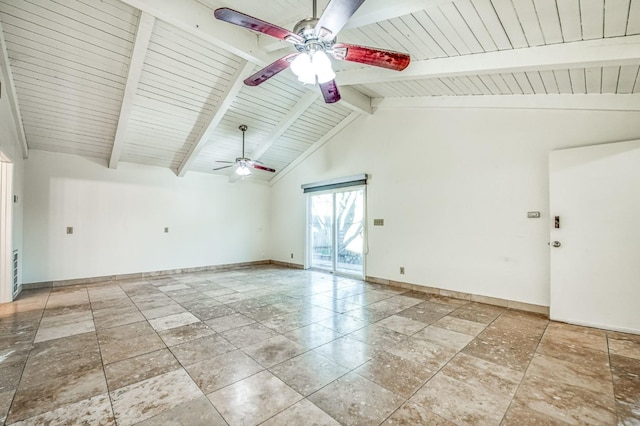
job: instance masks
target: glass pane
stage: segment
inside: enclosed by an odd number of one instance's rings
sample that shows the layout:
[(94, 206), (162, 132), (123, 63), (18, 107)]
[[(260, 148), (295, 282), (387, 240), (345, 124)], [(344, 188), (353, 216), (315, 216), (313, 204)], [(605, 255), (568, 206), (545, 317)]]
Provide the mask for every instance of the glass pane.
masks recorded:
[(336, 270), (343, 273), (359, 275), (363, 275), (363, 268), (364, 204), (363, 188), (358, 190), (336, 193), (336, 215), (337, 237), (337, 257)]
[(333, 270), (333, 242), (332, 233), (333, 225), (332, 221), (333, 215), (333, 194), (322, 194), (320, 195), (315, 195), (311, 197), (311, 228), (310, 232), (311, 246), (311, 267)]

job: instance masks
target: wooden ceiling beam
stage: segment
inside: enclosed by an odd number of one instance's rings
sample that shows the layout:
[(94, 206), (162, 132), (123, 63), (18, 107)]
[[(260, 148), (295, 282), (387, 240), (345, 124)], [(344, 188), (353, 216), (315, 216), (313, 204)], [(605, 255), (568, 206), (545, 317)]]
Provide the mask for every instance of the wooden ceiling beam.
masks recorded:
[(374, 107), (379, 109), (394, 108), (478, 108), (515, 109), (552, 109), (575, 110), (610, 111), (640, 111), (640, 94), (563, 94), (523, 95), (516, 95), (451, 96), (401, 97), (394, 97), (378, 99), (374, 99)]
[(6, 93), (14, 120), (15, 127), (23, 159), (27, 159), (29, 154), (29, 150), (23, 125), (23, 121), (21, 115), (18, 100), (12, 73), (3, 29), (0, 22), (0, 46), (1, 50), (0, 55), (0, 67), (2, 75), (2, 82), (5, 86), (5, 88), (1, 90)]
[(183, 177), (186, 173), (191, 165), (208, 141), (211, 134), (221, 121), (243, 86), (243, 80), (253, 72), (255, 65), (245, 60), (241, 64), (232, 77), (230, 83), (225, 90), (216, 106), (208, 118), (185, 157), (181, 163), (177, 171), (178, 176)]
[(300, 155), (283, 169), (277, 173), (274, 177), (269, 180), (269, 185), (272, 186), (300, 164), (324, 145), (362, 115), (355, 112), (352, 112)]
[(321, 93), (315, 92), (307, 92), (275, 127), (266, 139), (261, 142), (252, 153), (250, 158), (257, 161), (286, 131), (319, 97)]
[[(243, 28), (215, 19), (211, 10), (199, 2), (192, 0), (185, 0), (178, 2), (171, 0), (122, 0), (127, 4), (166, 22), (184, 31), (232, 53), (250, 62), (263, 67), (277, 60), (282, 54), (265, 52), (258, 44), (258, 36)], [(372, 114), (371, 99), (367, 96), (354, 90), (347, 90), (341, 91), (342, 97), (341, 104), (355, 111), (365, 114)], [(297, 80), (290, 72), (283, 72), (275, 78), (287, 78)], [(317, 90), (313, 86), (308, 90)]]
[(502, 51), (426, 60), (414, 61), (402, 73), (375, 67), (367, 67), (337, 72), (337, 82), (341, 85), (351, 85), (461, 76), (487, 74), (595, 67), (633, 65), (640, 63), (640, 35), (623, 37), (608, 38)]
[(126, 134), (130, 115), (133, 108), (133, 102), (135, 98), (138, 85), (142, 72), (146, 55), (155, 23), (155, 17), (141, 11), (140, 15), (130, 61), (125, 88), (111, 154), (109, 162), (109, 168), (115, 169), (118, 165), (125, 142)]

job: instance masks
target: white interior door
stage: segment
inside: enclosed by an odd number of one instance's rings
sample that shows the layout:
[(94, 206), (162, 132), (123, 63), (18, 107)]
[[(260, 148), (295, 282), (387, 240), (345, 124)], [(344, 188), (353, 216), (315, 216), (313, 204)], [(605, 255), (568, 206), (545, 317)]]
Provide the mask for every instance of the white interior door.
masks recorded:
[[(550, 174), (551, 254), (550, 319), (607, 329), (640, 333), (640, 141), (625, 142), (556, 151), (550, 154), (549, 168)], [(554, 219), (556, 215), (559, 220), (557, 229)]]

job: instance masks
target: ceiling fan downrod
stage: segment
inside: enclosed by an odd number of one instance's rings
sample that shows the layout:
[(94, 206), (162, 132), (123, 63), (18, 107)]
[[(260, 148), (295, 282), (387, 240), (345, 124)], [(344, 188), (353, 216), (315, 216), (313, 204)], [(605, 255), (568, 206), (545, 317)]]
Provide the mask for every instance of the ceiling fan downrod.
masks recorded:
[(245, 132), (246, 132), (248, 128), (247, 125), (241, 124), (238, 129), (242, 131), (242, 158), (245, 158)]

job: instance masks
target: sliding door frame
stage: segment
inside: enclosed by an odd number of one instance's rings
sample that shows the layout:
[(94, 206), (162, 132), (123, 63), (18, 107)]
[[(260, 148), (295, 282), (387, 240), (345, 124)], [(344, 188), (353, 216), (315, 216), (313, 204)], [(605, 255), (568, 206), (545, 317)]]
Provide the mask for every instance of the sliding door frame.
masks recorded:
[[(367, 226), (367, 184), (356, 185), (321, 191), (307, 193), (306, 206), (306, 220), (304, 268), (318, 270), (331, 273), (335, 275), (344, 276), (352, 278), (364, 279), (366, 276), (366, 259), (368, 239)], [(362, 274), (350, 274), (346, 272), (338, 271), (338, 241), (337, 210), (336, 195), (340, 193), (357, 191), (362, 189), (362, 198), (363, 207), (362, 222), (363, 226), (362, 251)], [(314, 268), (312, 265), (312, 257), (313, 255), (311, 247), (312, 239), (312, 197), (316, 195), (324, 195), (331, 194), (333, 198), (332, 207), (332, 228), (331, 232), (332, 238), (332, 249), (331, 270), (320, 268)]]

